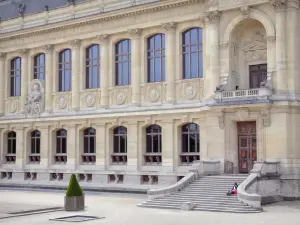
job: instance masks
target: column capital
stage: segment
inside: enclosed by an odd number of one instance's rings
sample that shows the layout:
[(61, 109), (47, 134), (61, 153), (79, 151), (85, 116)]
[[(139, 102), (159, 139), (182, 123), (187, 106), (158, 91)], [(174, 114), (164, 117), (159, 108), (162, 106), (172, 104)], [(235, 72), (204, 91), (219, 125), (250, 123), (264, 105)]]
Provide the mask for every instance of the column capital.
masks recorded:
[(96, 38), (101, 42), (107, 41), (109, 36), (108, 34), (100, 34), (102, 35), (97, 35)]
[(29, 49), (25, 48), (23, 49), (19, 49), (18, 52), (22, 57), (27, 57), (29, 53)]
[(221, 16), (221, 12), (217, 10), (215, 11), (206, 12), (204, 16), (205, 16), (205, 23), (219, 23), (220, 21)]
[(44, 49), (46, 53), (52, 53), (54, 49), (54, 45), (50, 44), (47, 44), (43, 46), (43, 50)]
[(269, 0), (270, 4), (272, 4), (274, 7), (276, 11), (280, 11), (285, 9), (287, 5), (287, 1), (285, 0)]
[(139, 38), (141, 35), (141, 29), (137, 28), (133, 28), (135, 29), (129, 29), (128, 32), (133, 38)]
[(4, 53), (0, 52), (0, 61), (4, 61), (6, 58), (6, 53)]
[(162, 27), (168, 31), (175, 31), (176, 27), (176, 23), (174, 22), (167, 22), (169, 23), (164, 23), (163, 22)]
[(82, 42), (80, 39), (76, 39), (69, 41), (69, 44), (73, 47), (75, 48), (79, 48)]

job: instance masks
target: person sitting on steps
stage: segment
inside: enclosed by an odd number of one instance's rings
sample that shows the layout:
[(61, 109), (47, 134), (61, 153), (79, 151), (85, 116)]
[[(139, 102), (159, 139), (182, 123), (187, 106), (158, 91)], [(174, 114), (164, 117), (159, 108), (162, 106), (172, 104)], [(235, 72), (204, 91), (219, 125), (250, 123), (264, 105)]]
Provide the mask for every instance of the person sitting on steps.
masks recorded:
[(236, 195), (237, 193), (238, 184), (236, 183), (235, 182), (231, 190), (227, 192), (227, 195)]

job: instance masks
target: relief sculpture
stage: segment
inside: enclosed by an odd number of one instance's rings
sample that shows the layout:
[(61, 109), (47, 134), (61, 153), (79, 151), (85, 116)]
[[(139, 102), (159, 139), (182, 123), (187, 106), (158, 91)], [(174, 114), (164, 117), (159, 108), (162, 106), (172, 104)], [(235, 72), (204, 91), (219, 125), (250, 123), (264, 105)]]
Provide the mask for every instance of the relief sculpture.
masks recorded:
[(24, 107), (24, 112), (25, 116), (39, 116), (44, 110), (44, 89), (42, 84), (40, 80), (35, 79), (30, 83), (28, 93), (28, 98), (27, 102)]

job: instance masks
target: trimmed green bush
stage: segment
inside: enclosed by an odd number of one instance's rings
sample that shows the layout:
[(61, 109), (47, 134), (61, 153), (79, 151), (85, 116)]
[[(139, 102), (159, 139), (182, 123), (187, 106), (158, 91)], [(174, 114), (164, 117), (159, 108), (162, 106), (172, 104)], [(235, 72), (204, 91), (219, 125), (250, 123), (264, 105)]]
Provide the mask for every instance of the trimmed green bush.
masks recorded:
[(78, 182), (75, 174), (72, 174), (72, 175), (70, 179), (69, 185), (67, 189), (66, 196), (69, 197), (78, 196), (82, 196), (84, 195), (82, 190)]

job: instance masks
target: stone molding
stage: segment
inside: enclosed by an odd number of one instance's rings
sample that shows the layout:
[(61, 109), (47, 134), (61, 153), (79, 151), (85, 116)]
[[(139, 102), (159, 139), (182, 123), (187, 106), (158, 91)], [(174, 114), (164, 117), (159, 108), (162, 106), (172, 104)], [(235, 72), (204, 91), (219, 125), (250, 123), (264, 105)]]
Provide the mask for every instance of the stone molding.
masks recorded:
[(2, 61), (6, 59), (6, 53), (0, 53), (0, 60)]
[(220, 21), (221, 16), (221, 12), (217, 10), (215, 11), (213, 11), (205, 13), (205, 23), (219, 23)]
[(274, 7), (276, 11), (284, 10), (286, 8), (287, 4), (286, 0), (270, 0), (270, 5), (271, 3)]
[(139, 38), (141, 35), (141, 29), (137, 28), (133, 29), (129, 29), (128, 32), (131, 36), (133, 38)]
[(246, 5), (248, 6), (244, 6), (240, 8), (240, 10), (242, 14), (244, 17), (244, 18), (248, 18), (250, 16), (250, 12), (251, 10), (250, 6)]
[(97, 35), (96, 37), (100, 42), (107, 41), (109, 36), (108, 34), (100, 34), (102, 35)]
[(162, 27), (168, 31), (175, 31), (176, 27), (176, 23), (174, 22), (167, 22), (169, 23), (164, 23), (163, 22)]
[(27, 57), (29, 53), (29, 49), (25, 48), (23, 49), (19, 49), (18, 52), (22, 57)]
[(43, 46), (43, 50), (44, 49), (46, 53), (52, 53), (54, 49), (54, 45), (50, 44), (47, 44)]
[(82, 42), (80, 39), (75, 39), (70, 41), (69, 42), (69, 43), (72, 47), (79, 48)]

